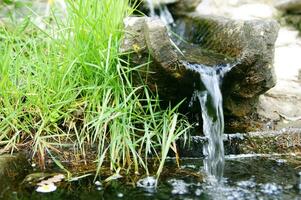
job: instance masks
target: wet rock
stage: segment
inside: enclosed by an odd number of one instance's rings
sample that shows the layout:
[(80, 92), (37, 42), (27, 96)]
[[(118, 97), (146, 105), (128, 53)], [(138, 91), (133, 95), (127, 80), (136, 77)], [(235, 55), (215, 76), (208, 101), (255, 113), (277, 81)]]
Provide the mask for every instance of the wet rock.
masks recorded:
[(178, 2), (170, 6), (170, 8), (172, 12), (172, 13), (177, 14), (188, 12), (190, 12), (195, 11), (195, 10), (202, 1), (203, 0), (179, 0)]
[(11, 155), (9, 154), (3, 154), (5, 155), (0, 155), (0, 177), (3, 176), (9, 176), (7, 175), (17, 173), (15, 172), (19, 170), (22, 171), (26, 166), (30, 166), (29, 165), (24, 155), (18, 154)]
[(8, 199), (3, 197), (1, 192), (7, 190), (10, 186), (8, 185), (12, 182), (15, 182), (20, 183), (24, 177), (26, 172), (29, 168), (30, 167), (29, 163), (26, 158), (23, 154), (14, 154), (12, 155), (8, 154), (7, 154), (0, 155), (0, 199)]
[[(197, 75), (190, 71), (187, 71), (185, 67), (180, 62), (180, 56), (169, 37), (166, 28), (161, 20), (144, 17), (132, 17), (125, 20), (127, 33), (124, 38), (120, 48), (120, 52), (127, 53), (131, 52), (131, 63), (135, 66), (143, 64), (139, 69), (140, 73), (135, 73), (134, 75), (136, 84), (147, 83), (149, 88), (155, 92), (158, 91), (161, 98), (175, 103), (180, 101), (193, 93), (192, 81), (193, 79), (197, 80)], [(152, 63), (149, 63), (150, 59)]]
[[(125, 37), (121, 46), (121, 52), (132, 52), (131, 61), (133, 64), (140, 65), (148, 62), (149, 56), (153, 62), (139, 71), (147, 72), (139, 74), (143, 81), (147, 83), (154, 92), (158, 91), (161, 98), (171, 102), (176, 103), (184, 99), (190, 99), (194, 89), (194, 85), (199, 81), (198, 75), (193, 72), (188, 70), (183, 66), (182, 61), (197, 62), (211, 66), (218, 64), (222, 65), (233, 62), (239, 62), (225, 77), (222, 90), (224, 100), (225, 114), (228, 116), (241, 117), (249, 114), (254, 111), (258, 101), (258, 96), (264, 93), (275, 85), (276, 79), (273, 66), (274, 46), (279, 27), (275, 21), (270, 20), (264, 21), (260, 20), (244, 21), (234, 20), (218, 17), (198, 15), (194, 13), (177, 20), (175, 32), (179, 34), (185, 40), (190, 42), (185, 43), (174, 40), (176, 42), (171, 41), (166, 28), (159, 19), (141, 18), (130, 18), (126, 20), (126, 29), (128, 33)], [(198, 58), (194, 58), (193, 54), (197, 55)], [(178, 47), (174, 46), (177, 42)]]
[[(228, 134), (224, 134), (224, 139), (225, 155), (230, 155), (249, 154), (254, 156), (254, 154), (272, 154), (276, 153), (280, 154), (293, 153), (299, 153), (301, 150), (300, 140), (301, 134), (301, 128), (288, 128), (275, 131), (249, 132), (244, 133)], [(199, 158), (203, 156), (202, 147), (208, 140), (204, 137), (197, 136), (193, 136), (189, 138), (189, 145), (183, 145), (184, 141), (180, 141), (178, 146), (181, 157), (188, 157)], [(276, 161), (279, 163), (280, 161)]]
[(269, 20), (265, 21), (259, 20), (245, 21), (225, 19), (220, 17), (204, 16), (193, 14), (178, 22), (180, 28), (179, 32), (183, 31), (182, 36), (187, 40), (199, 46), (199, 48), (227, 56), (235, 60), (239, 60), (239, 64), (230, 71), (225, 77), (222, 90), (224, 99), (224, 105), (227, 115), (242, 116), (249, 114), (256, 105), (258, 101), (258, 96), (264, 93), (276, 84), (276, 79), (273, 66), (274, 52), (274, 46), (277, 36), (279, 27), (276, 21)]
[(282, 0), (278, 2), (276, 6), (279, 10), (287, 12), (300, 13), (301, 13), (301, 0)]

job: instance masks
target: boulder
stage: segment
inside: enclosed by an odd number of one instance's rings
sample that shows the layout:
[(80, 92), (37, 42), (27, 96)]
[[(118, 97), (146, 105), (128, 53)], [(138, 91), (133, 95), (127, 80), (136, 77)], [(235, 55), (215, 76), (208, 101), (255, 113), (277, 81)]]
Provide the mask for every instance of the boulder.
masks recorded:
[(178, 2), (170, 5), (171, 12), (175, 14), (180, 13), (192, 12), (196, 10), (196, 9), (202, 1), (203, 0), (179, 0)]
[(277, 8), (282, 11), (287, 12), (297, 13), (301, 13), (301, 0), (281, 0), (277, 2), (276, 7)]
[(221, 17), (209, 16), (204, 16), (193, 13), (181, 17), (176, 22), (176, 27), (173, 31), (177, 33), (182, 39), (178, 40), (174, 38), (171, 40), (166, 28), (159, 19), (153, 19), (145, 17), (137, 18), (138, 17), (126, 19), (126, 34), (121, 47), (121, 52), (125, 53), (132, 52), (131, 57), (132, 64), (139, 65), (147, 63), (149, 59), (153, 62), (140, 68), (139, 79), (148, 84), (151, 90), (158, 93), (161, 99), (176, 104), (186, 98), (187, 105), (199, 81), (199, 75), (187, 69), (183, 63), (184, 61), (203, 64), (210, 66), (219, 65), (225, 65), (229, 63), (239, 62), (224, 78), (222, 90), (224, 101), (224, 107), (226, 119), (251, 116), (251, 113), (255, 112), (259, 96), (274, 86), (276, 82), (273, 65), (274, 51), (274, 44), (276, 40), (279, 27), (277, 22), (270, 20), (257, 20), (245, 21), (226, 19)]

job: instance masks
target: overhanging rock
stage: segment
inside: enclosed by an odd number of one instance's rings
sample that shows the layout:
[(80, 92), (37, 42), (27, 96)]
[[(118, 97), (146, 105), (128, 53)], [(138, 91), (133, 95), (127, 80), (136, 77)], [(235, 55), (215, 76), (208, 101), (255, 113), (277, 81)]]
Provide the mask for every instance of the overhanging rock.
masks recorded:
[[(159, 19), (155, 19), (144, 17), (134, 17), (126, 19), (126, 34), (121, 47), (121, 52), (126, 53), (131, 52), (131, 63), (134, 65), (140, 65), (146, 63), (151, 60), (150, 64), (140, 68), (140, 76), (144, 82), (148, 84), (151, 90), (158, 92), (161, 98), (167, 102), (177, 103), (185, 98), (189, 100), (195, 88), (194, 87), (199, 80), (198, 75), (191, 71), (187, 70), (182, 61), (204, 64), (209, 66), (220, 65), (237, 62), (239, 63), (225, 76), (222, 89), (224, 104), (226, 118), (241, 118), (249, 115), (254, 111), (258, 101), (259, 96), (275, 85), (276, 79), (273, 66), (274, 50), (274, 44), (276, 40), (279, 28), (277, 22), (270, 20), (261, 20), (241, 21), (233, 20), (212, 16), (204, 16), (193, 13), (178, 17), (174, 31), (178, 36), (171, 40), (167, 29)], [(179, 35), (181, 39), (176, 39)]]

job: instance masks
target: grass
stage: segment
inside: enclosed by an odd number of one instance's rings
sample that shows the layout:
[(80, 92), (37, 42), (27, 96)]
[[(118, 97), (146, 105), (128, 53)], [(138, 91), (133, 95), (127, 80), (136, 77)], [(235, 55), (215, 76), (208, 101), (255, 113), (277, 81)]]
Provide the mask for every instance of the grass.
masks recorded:
[(175, 140), (181, 135), (185, 134), (189, 128), (189, 124), (177, 112), (177, 108), (161, 109), (158, 97), (150, 93), (147, 87), (142, 84), (138, 87), (132, 85), (131, 73), (138, 66), (131, 66), (121, 59), (118, 50), (123, 33), (123, 19), (134, 10), (128, 6), (128, 0), (108, 0), (104, 1), (92, 0), (67, 1), (68, 17), (64, 23), (55, 18), (51, 29), (42, 30), (30, 23), (28, 19), (14, 28), (0, 27), (0, 152), (12, 152), (30, 148), (33, 158), (38, 158), (40, 166), (45, 166), (45, 158), (50, 157), (57, 162), (64, 150), (70, 151), (74, 154), (84, 159), (89, 157), (90, 149), (96, 149), (95, 157), (97, 165), (97, 173), (100, 174), (104, 163), (108, 163), (112, 172), (117, 172), (121, 169), (127, 172), (144, 173), (149, 174), (148, 158), (152, 156), (161, 162), (157, 172), (158, 177), (162, 170), (167, 153), (171, 149), (176, 152)]

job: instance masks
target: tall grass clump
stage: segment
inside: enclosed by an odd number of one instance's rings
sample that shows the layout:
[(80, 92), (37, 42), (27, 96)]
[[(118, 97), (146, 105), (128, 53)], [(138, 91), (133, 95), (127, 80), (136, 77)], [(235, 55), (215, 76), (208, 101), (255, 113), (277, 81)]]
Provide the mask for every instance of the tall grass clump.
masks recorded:
[(71, 0), (67, 2), (68, 14), (66, 20), (62, 21), (55, 17), (53, 18), (51, 28), (44, 30), (40, 30), (27, 20), (21, 25), (12, 28), (0, 27), (0, 147), (2, 152), (11, 152), (21, 150), (27, 147), (35, 158), (39, 160), (41, 166), (45, 165), (45, 158), (50, 157), (59, 160), (64, 151), (68, 151), (85, 159), (91, 153), (91, 149), (96, 151), (94, 158), (97, 164), (99, 174), (105, 162), (114, 173), (120, 169), (138, 173), (142, 169), (149, 174), (148, 160), (150, 156), (162, 162), (157, 173), (161, 171), (167, 152), (171, 149), (176, 152), (175, 140), (186, 132), (189, 127), (188, 123), (176, 112), (176, 108), (160, 109), (158, 97), (149, 93), (147, 87), (143, 85), (136, 87), (132, 85), (131, 74), (138, 66), (130, 66), (125, 62), (121, 60), (118, 50), (123, 33), (123, 19), (132, 12), (127, 0)]

